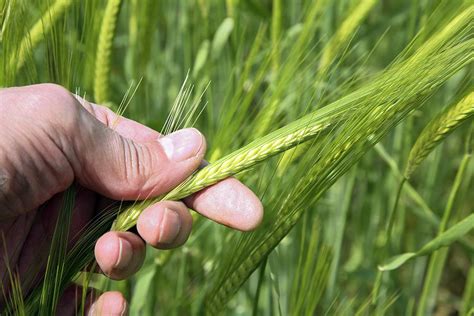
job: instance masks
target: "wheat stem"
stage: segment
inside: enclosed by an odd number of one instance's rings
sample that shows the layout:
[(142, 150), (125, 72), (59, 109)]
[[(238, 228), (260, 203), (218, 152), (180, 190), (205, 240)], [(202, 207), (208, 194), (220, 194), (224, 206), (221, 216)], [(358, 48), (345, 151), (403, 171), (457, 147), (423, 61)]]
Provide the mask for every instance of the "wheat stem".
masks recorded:
[[(431, 255), (426, 274), (422, 292), (418, 306), (417, 315), (421, 316), (431, 313), (433, 309), (437, 292), (439, 285), (443, 268), (445, 264), (449, 249), (445, 248), (435, 251)], [(438, 236), (448, 228), (448, 221), (458, 221), (459, 214), (455, 214), (451, 216), (453, 209), (455, 200), (457, 196), (468, 165), (471, 157), (470, 153), (466, 153), (461, 162), (452, 187), (449, 196), (438, 231)]]

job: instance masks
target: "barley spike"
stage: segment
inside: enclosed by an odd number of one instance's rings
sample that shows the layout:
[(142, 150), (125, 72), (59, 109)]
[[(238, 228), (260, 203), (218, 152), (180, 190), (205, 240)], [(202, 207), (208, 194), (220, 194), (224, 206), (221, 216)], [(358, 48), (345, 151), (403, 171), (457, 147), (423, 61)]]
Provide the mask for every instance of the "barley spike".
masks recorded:
[[(130, 207), (119, 215), (114, 225), (114, 229), (125, 230), (134, 226), (138, 217), (142, 210), (148, 206), (161, 200), (178, 200), (215, 183), (223, 179), (238, 173), (243, 170), (247, 169), (260, 162), (310, 139), (331, 125), (336, 116), (330, 114), (329, 118), (313, 114), (308, 115), (296, 121), (284, 128), (278, 130), (258, 140), (251, 143), (230, 155), (223, 158), (207, 166), (187, 179), (181, 184), (167, 194), (157, 198), (147, 200)], [(284, 133), (283, 137), (279, 135)]]
[(471, 92), (458, 102), (441, 113), (430, 122), (423, 130), (410, 151), (406, 169), (405, 168), (404, 176), (408, 179), (422, 162), (438, 144), (444, 140), (447, 136), (468, 119), (474, 115), (474, 92)]

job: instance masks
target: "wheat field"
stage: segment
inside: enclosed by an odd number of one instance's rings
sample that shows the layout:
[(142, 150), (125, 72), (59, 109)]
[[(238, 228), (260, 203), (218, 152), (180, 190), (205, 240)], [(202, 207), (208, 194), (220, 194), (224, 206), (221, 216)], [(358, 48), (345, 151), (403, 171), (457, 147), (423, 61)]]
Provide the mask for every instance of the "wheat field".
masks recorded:
[[(6, 297), (5, 314), (32, 315), (54, 313), (58, 297), (71, 282), (102, 290), (120, 290), (129, 302), (129, 315), (474, 315), (474, 163), (472, 159), (474, 140), (473, 58), (474, 54), (474, 2), (470, 0), (188, 0), (0, 0), (0, 88), (50, 81), (165, 134), (184, 127), (197, 127), (208, 139), (207, 164), (167, 194), (151, 199), (113, 204), (111, 211), (93, 220), (72, 248), (59, 255), (67, 243), (67, 231), (56, 230), (50, 251), (51, 262), (39, 286), (25, 294), (18, 284)], [(83, 271), (94, 259), (94, 242), (107, 230), (133, 230), (139, 214), (150, 204), (162, 200), (179, 200), (232, 175), (250, 187), (262, 200), (265, 211), (263, 223), (252, 232), (236, 232), (193, 213), (193, 232), (185, 246), (172, 250), (148, 249), (143, 269), (127, 280), (113, 281), (100, 274)], [(69, 221), (75, 194), (73, 189), (67, 191), (60, 221)]]

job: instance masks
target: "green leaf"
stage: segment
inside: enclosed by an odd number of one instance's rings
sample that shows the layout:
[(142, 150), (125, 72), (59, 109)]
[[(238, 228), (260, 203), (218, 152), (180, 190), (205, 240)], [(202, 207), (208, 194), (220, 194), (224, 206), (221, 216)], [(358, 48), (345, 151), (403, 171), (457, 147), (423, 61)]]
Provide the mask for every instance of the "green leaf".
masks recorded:
[(406, 262), (411, 259), (429, 254), (437, 250), (437, 249), (451, 245), (454, 242), (458, 240), (474, 228), (474, 213), (473, 213), (444, 232), (424, 245), (421, 249), (416, 252), (410, 252), (395, 256), (386, 261), (383, 265), (379, 266), (379, 270), (384, 271), (388, 271), (396, 269), (403, 265)]
[(468, 233), (468, 232), (474, 228), (474, 213), (473, 213), (444, 232), (434, 239), (429, 242), (419, 251), (419, 255), (425, 255), (430, 253), (442, 247), (448, 246), (452, 243), (456, 241), (461, 237)]
[(151, 269), (140, 274), (137, 282), (134, 288), (134, 292), (130, 306), (130, 315), (136, 315), (143, 314), (146, 309), (147, 304), (150, 304), (150, 299), (151, 301), (150, 295), (153, 284), (157, 270), (154, 264)]
[(399, 255), (395, 256), (389, 259), (384, 265), (380, 266), (379, 265), (379, 270), (382, 271), (388, 271), (396, 269), (402, 265), (409, 260), (417, 256), (417, 253), (413, 252), (409, 252)]

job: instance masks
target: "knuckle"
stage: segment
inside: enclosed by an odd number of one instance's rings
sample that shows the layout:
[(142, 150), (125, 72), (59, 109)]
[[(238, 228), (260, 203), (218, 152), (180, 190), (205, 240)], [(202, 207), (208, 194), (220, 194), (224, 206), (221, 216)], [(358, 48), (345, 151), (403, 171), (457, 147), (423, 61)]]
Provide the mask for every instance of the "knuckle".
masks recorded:
[(67, 89), (60, 85), (52, 83), (43, 83), (45, 84), (40, 84), (36, 86), (39, 88), (40, 93), (42, 93), (55, 96), (57, 98), (63, 98), (67, 99), (71, 97), (71, 95)]
[(79, 122), (78, 118), (79, 118), (81, 112), (81, 108), (74, 96), (66, 89), (60, 85), (49, 83), (41, 84), (34, 87), (31, 97), (33, 98), (31, 104), (37, 111), (41, 111), (42, 116), (46, 116), (48, 122), (53, 130), (57, 130), (68, 133), (76, 129)]
[(23, 122), (35, 121), (35, 126), (39, 127), (49, 132), (55, 132), (74, 127), (78, 122), (77, 118), (81, 111), (81, 107), (71, 93), (66, 89), (59, 85), (51, 83), (44, 83), (22, 87), (6, 88), (1, 90), (1, 100), (0, 104), (5, 110), (9, 110), (13, 113), (22, 113)]
[(147, 171), (149, 163), (151, 160), (151, 154), (146, 146), (142, 146), (122, 137), (120, 137), (123, 149), (123, 154), (121, 166), (121, 172), (118, 173), (122, 176), (121, 182), (125, 183), (129, 190), (134, 192), (143, 191), (148, 186), (148, 180)]

